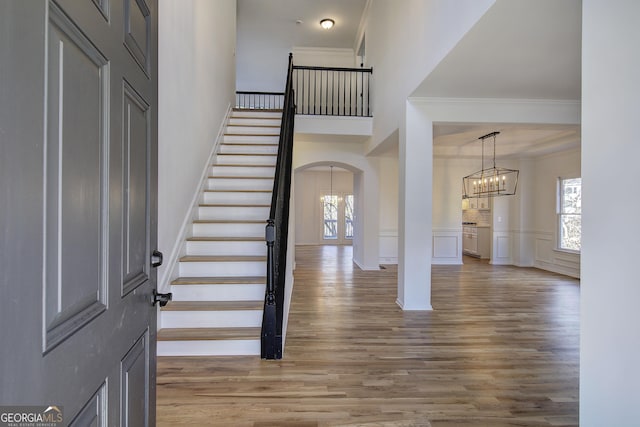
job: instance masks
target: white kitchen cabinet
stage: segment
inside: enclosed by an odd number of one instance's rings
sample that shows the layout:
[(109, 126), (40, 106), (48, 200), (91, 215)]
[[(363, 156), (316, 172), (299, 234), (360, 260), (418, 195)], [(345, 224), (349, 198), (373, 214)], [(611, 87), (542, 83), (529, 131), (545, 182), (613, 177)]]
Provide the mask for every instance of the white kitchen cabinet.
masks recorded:
[(463, 253), (468, 255), (477, 256), (477, 227), (473, 226), (463, 226)]
[(462, 206), (462, 210), (490, 210), (490, 199), (486, 197), (484, 198), (475, 198), (463, 199)]
[(489, 227), (477, 227), (477, 245), (476, 250), (479, 257), (483, 259), (490, 259), (491, 255), (491, 249), (490, 251), (491, 241), (491, 235)]
[(477, 199), (477, 209), (482, 210), (490, 210), (490, 198), (486, 197)]
[(467, 255), (478, 257), (482, 259), (490, 259), (490, 228), (485, 226), (481, 226), (465, 225), (463, 228), (463, 253)]

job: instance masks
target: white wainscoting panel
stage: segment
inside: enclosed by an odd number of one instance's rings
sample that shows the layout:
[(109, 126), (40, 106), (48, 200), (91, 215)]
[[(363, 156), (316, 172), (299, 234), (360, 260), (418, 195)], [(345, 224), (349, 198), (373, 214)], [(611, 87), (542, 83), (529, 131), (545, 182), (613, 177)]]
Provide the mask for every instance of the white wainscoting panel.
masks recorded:
[(447, 264), (457, 265), (462, 264), (462, 229), (434, 229), (433, 232), (432, 242), (433, 246), (432, 264), (440, 265)]
[(398, 264), (398, 234), (397, 230), (388, 230), (386, 231), (381, 231), (379, 234), (379, 264)]
[(553, 262), (552, 253), (553, 249), (553, 245), (552, 236), (547, 233), (537, 232), (535, 239), (535, 262), (551, 263)]
[(554, 241), (555, 237), (554, 232), (544, 232), (540, 231), (536, 233), (535, 244), (535, 256), (534, 267), (578, 278), (580, 277), (580, 254), (563, 251), (557, 249)]
[(512, 265), (512, 239), (511, 232), (507, 231), (498, 231), (492, 233), (492, 255), (490, 263), (494, 265)]

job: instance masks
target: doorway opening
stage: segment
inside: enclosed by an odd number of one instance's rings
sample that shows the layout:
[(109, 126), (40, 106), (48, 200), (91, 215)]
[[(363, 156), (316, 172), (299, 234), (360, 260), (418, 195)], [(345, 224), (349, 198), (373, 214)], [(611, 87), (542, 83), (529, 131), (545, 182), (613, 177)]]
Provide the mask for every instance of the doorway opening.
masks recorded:
[(353, 172), (332, 164), (327, 164), (306, 168), (295, 173), (296, 237), (296, 245), (352, 245), (356, 229), (355, 220), (357, 213), (354, 192), (354, 176)]

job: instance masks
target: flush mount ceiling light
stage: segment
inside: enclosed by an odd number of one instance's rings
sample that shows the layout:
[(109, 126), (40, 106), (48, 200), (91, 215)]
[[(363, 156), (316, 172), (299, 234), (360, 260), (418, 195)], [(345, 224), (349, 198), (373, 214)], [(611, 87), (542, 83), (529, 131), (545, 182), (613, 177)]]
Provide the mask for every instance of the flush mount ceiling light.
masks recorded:
[[(482, 169), (474, 173), (463, 178), (463, 198), (474, 198), (491, 197), (515, 195), (518, 181), (519, 171), (517, 170), (496, 167), (495, 156), (495, 143), (496, 137), (500, 132), (495, 131), (483, 136), (479, 138), (482, 142)], [(493, 138), (493, 167), (484, 169), (484, 143), (487, 138)]]
[(322, 28), (327, 30), (332, 28), (335, 24), (335, 22), (333, 19), (325, 18), (320, 21), (320, 24)]

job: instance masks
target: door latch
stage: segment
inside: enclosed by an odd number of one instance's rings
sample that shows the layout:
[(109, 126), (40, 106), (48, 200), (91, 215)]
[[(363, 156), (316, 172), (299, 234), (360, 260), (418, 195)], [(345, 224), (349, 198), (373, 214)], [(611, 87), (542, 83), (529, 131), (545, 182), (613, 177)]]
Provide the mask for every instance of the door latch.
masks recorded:
[(156, 289), (153, 289), (153, 299), (152, 304), (154, 307), (158, 303), (160, 303), (161, 308), (162, 307), (166, 306), (168, 302), (172, 300), (172, 293), (158, 293)]
[(152, 251), (151, 260), (151, 266), (155, 268), (156, 268), (162, 265), (163, 261), (163, 253), (157, 250)]

